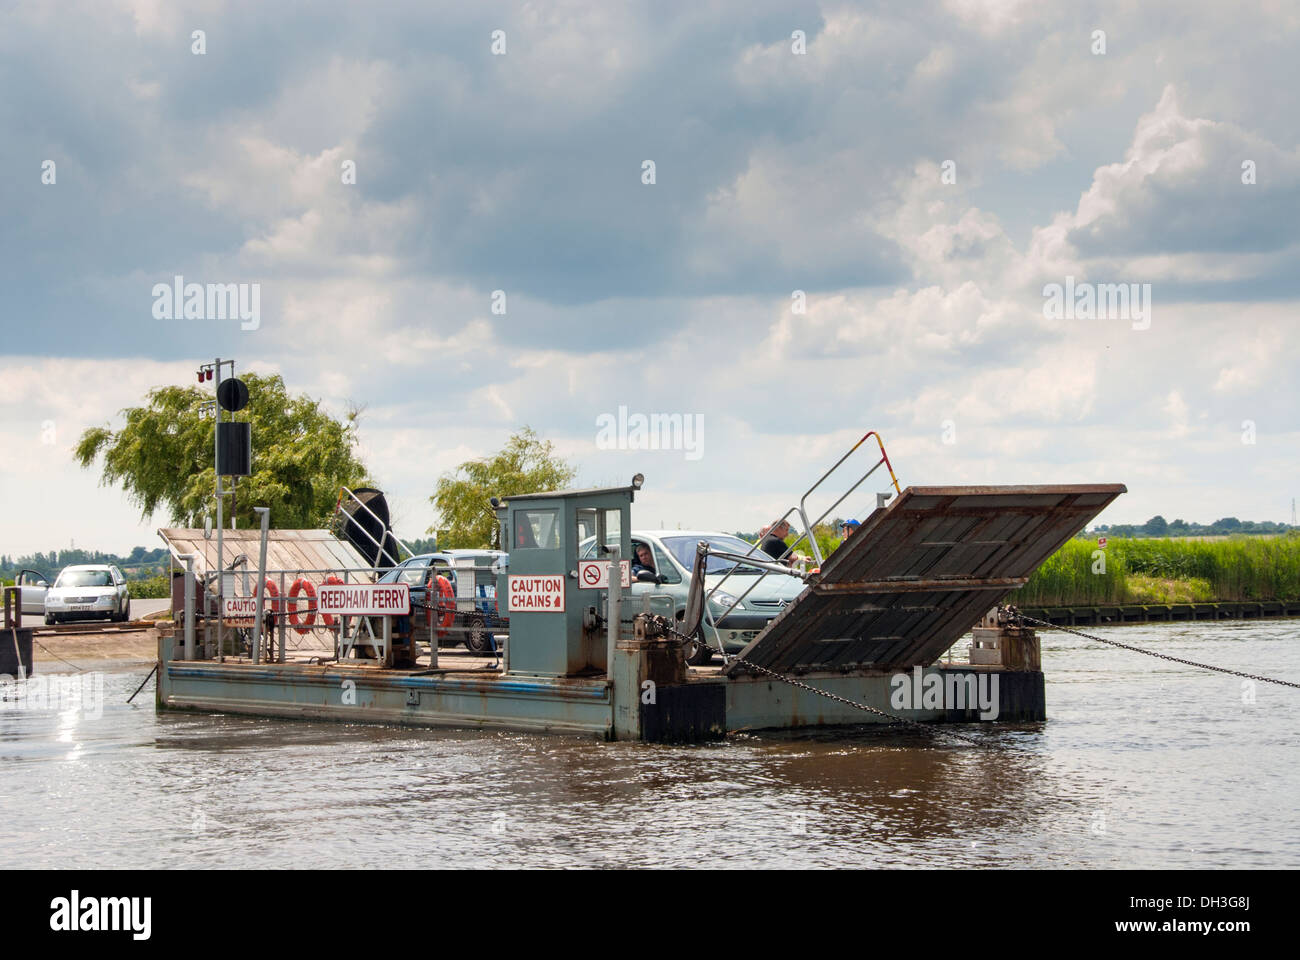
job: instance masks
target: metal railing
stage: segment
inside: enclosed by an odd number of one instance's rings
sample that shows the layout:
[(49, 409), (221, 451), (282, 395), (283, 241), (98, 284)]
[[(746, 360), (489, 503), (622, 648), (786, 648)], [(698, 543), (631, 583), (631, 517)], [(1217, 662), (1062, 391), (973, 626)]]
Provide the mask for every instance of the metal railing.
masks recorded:
[[(761, 537), (744, 556), (712, 551), (709, 554), (736, 560), (732, 567), (707, 594), (704, 606), (704, 618), (715, 630), (768, 575), (779, 572), (799, 576), (806, 580), (813, 575), (795, 571), (792, 567), (785, 570), (773, 570), (772, 563), (781, 564), (795, 552), (801, 542), (808, 540), (819, 569), (825, 561), (815, 535), (815, 529), (883, 465), (888, 470), (895, 493), (901, 494), (901, 489), (878, 432), (873, 430), (866, 433), (842, 456), (803, 494), (797, 504), (787, 509), (778, 521), (772, 525), (773, 529), (787, 522), (791, 515), (797, 513), (804, 529), (794, 542), (788, 546), (779, 558), (772, 558), (761, 550)], [(876, 439), (881, 457), (812, 522), (808, 520), (807, 501), (814, 492), (872, 437)], [(749, 564), (763, 571), (715, 622), (710, 605), (714, 595), (731, 576), (743, 565), (742, 560)], [(756, 555), (755, 550), (762, 554), (761, 558)]]
[[(304, 592), (290, 597), (293, 583), (303, 579), (317, 589), (332, 575), (344, 583), (374, 583), (391, 568), (369, 567), (317, 568), (267, 569), (263, 582), (270, 581), (275, 587), (275, 595), (266, 592), (260, 613), (263, 623), (270, 619), (275, 642), (271, 652), (276, 662), (286, 662), (289, 652), (317, 648), (305, 638), (322, 633), (331, 635), (336, 656), (350, 620), (370, 631), (369, 621), (380, 616), (320, 614), (314, 597)], [(413, 597), (409, 617), (414, 621), (429, 622), (431, 644), (448, 635), (467, 636), (479, 631), (488, 631), (488, 642), (496, 649), (508, 631), (508, 620), (495, 612), (497, 599), (494, 595), (440, 597), (429, 575), (422, 585), (426, 592), (423, 602)], [(250, 600), (257, 596), (259, 583), (249, 583), (250, 577), (227, 569), (224, 577), (227, 590), (218, 592), (218, 575), (214, 571), (195, 578), (203, 583), (203, 610), (195, 612), (195, 623), (220, 623), (238, 632), (253, 631), (255, 624), (241, 622), (252, 618), (230, 618), (223, 615), (222, 602), (227, 599)], [(454, 620), (444, 627), (435, 621), (444, 613), (453, 613)], [(220, 660), (228, 654), (220, 647), (215, 653)], [(381, 640), (371, 632), (371, 640)], [(327, 615), (333, 622), (324, 622)]]
[[(317, 608), (313, 597), (304, 593), (294, 597), (288, 596), (293, 584), (300, 579), (305, 579), (315, 588), (321, 586), (329, 575), (337, 577), (344, 583), (373, 582), (385, 571), (371, 567), (268, 569), (260, 581), (249, 582), (250, 578), (258, 576), (254, 570), (226, 582), (225, 577), (234, 577), (233, 571), (226, 570), (219, 585), (216, 572), (208, 572), (203, 577), (205, 609), (195, 617), (196, 621), (221, 624), (239, 631), (253, 629), (253, 625), (241, 625), (234, 619), (225, 617), (222, 605), (225, 599), (256, 599), (259, 585), (269, 580), (276, 586), (276, 595), (265, 594), (261, 614), (262, 619), (271, 619), (278, 653), (273, 648), (272, 652), (278, 662), (286, 662), (289, 649), (302, 650), (306, 640), (293, 640), (289, 633), (302, 637), (320, 631), (337, 634), (343, 626), (343, 618), (336, 618), (333, 624), (316, 619)], [(220, 660), (226, 657), (223, 643), (215, 653)], [(238, 586), (241, 578), (243, 590), (226, 591), (225, 587)], [(290, 617), (301, 617), (303, 622), (295, 624)]]
[(391, 526), (380, 518), (345, 485), (340, 485), (335, 511), (335, 522), (343, 525), (340, 533), (346, 535), (348, 528), (347, 523), (354, 515), (341, 513), (345, 496), (361, 510), (371, 517), (381, 528), (380, 538), (377, 540), (357, 522), (353, 521), (353, 526), (362, 533), (377, 549), (376, 558), (389, 558), (392, 562), (391, 567), (402, 561), (400, 557), (394, 557), (388, 552), (385, 542), (390, 535), (400, 549), (405, 551), (409, 558), (416, 555), (392, 530)]

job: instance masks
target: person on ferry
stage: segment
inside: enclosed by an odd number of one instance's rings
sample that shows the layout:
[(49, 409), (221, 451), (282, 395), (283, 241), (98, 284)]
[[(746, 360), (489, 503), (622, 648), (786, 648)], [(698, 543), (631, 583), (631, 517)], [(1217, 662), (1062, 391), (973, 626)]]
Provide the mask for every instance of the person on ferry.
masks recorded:
[(785, 519), (781, 519), (770, 526), (760, 542), (760, 550), (776, 561), (791, 566), (795, 558), (790, 555), (790, 549), (785, 542), (791, 531), (789, 523)]
[(632, 580), (636, 580), (641, 572), (645, 571), (657, 576), (652, 554), (648, 545), (642, 542), (638, 542), (635, 547), (633, 560), (630, 572)]

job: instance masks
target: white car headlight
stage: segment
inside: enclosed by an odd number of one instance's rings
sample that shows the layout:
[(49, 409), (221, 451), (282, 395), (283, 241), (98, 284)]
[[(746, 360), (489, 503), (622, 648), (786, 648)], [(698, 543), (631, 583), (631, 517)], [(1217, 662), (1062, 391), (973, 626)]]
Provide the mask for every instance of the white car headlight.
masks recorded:
[(722, 591), (718, 591), (712, 594), (712, 600), (716, 605), (727, 608), (744, 609), (743, 605), (738, 603), (737, 598), (732, 595)]

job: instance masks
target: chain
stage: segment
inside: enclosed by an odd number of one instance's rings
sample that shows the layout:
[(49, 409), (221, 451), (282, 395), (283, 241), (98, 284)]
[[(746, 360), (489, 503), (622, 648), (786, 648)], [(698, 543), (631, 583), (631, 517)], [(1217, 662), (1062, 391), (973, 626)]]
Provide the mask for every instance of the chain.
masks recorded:
[(725, 651), (682, 633), (675, 629), (671, 620), (660, 615), (649, 615), (649, 621), (666, 633), (682, 641), (699, 643), (711, 651), (721, 654), (725, 661), (740, 663), (753, 670), (777, 680), (837, 702), (884, 718), (891, 723), (906, 725), (929, 733), (937, 732), (983, 748), (998, 749), (1001, 745), (948, 730), (936, 730), (932, 725), (897, 716), (869, 705), (854, 701), (780, 673), (735, 655), (728, 655)]
[(84, 668), (52, 651), (48, 648), (40, 641), (33, 638), (36, 645), (49, 654), (59, 660), (71, 666), (80, 671), (84, 672)]
[(1051, 629), (1061, 630), (1094, 641), (1176, 663), (1241, 677), (1252, 680), (1280, 685), (1300, 689), (1300, 684), (1188, 660), (1148, 650), (1116, 641), (1087, 634), (1068, 627), (1055, 625), (1049, 622), (1030, 617), (1013, 608), (1009, 608), (1011, 617), (1015, 620), (1032, 623)]

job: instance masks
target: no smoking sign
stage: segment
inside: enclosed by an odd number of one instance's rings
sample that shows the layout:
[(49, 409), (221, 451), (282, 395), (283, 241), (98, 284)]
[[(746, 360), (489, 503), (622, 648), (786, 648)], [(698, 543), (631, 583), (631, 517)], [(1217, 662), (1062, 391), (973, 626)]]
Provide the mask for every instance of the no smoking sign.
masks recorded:
[[(598, 560), (580, 560), (578, 574), (579, 587), (583, 589), (608, 589), (608, 561)], [(622, 587), (627, 588), (631, 585), (630, 563), (629, 559), (620, 561)]]

